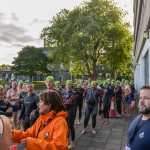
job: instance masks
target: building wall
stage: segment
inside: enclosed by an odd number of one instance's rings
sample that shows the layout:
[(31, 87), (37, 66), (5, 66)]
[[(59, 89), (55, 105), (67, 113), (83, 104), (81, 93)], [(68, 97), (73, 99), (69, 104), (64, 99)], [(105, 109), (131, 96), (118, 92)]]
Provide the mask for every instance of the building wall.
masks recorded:
[[(133, 1), (134, 19), (134, 70), (135, 88), (139, 91), (140, 87), (144, 85), (150, 84), (150, 65), (145, 62), (150, 62), (150, 38), (145, 38), (144, 35), (144, 31), (149, 31), (150, 25), (150, 0), (135, 0)], [(148, 60), (147, 58), (148, 55)], [(150, 35), (150, 32), (149, 33)]]

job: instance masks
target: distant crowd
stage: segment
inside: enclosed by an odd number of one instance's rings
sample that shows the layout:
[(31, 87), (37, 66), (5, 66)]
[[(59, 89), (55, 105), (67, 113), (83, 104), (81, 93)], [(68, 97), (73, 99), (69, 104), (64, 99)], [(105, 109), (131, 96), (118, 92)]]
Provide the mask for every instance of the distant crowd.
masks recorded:
[[(63, 86), (59, 81), (55, 81), (52, 76), (48, 76), (45, 82), (46, 88), (39, 94), (35, 93), (34, 84), (30, 82), (25, 82), (21, 80), (17, 81), (12, 81), (10, 86), (7, 82), (5, 86), (0, 85), (0, 115), (4, 115), (10, 118), (11, 120), (12, 129), (14, 129), (12, 140), (15, 142), (20, 142), (27, 147), (36, 146), (42, 149), (50, 147), (55, 149), (59, 148), (63, 150), (67, 149), (71, 149), (76, 146), (75, 141), (75, 133), (74, 122), (77, 116), (78, 120), (78, 124), (82, 124), (81, 123), (83, 108), (85, 113), (83, 129), (81, 133), (82, 134), (86, 133), (86, 129), (91, 115), (92, 117), (92, 133), (96, 135), (96, 127), (97, 113), (99, 118), (103, 118), (102, 124), (107, 125), (109, 122), (111, 104), (113, 100), (115, 108), (116, 113), (116, 117), (122, 117), (122, 115), (131, 116), (131, 104), (134, 100), (134, 94), (135, 90), (133, 80), (130, 81), (123, 79), (119, 81), (107, 79), (105, 80), (93, 81), (89, 78), (88, 80), (79, 80), (73, 83), (73, 80), (67, 80)], [(57, 126), (52, 129), (47, 128), (54, 120), (57, 121), (53, 124)], [(56, 135), (53, 135), (56, 140), (52, 142), (51, 134), (54, 134), (55, 130), (57, 130)], [(33, 140), (27, 138), (28, 136), (36, 139), (40, 139), (42, 141), (31, 141)], [(56, 122), (60, 125), (61, 129), (55, 124)], [(64, 139), (64, 135), (68, 135), (66, 139)], [(44, 140), (43, 146), (40, 144)], [(59, 117), (60, 121), (55, 118)], [(57, 136), (60, 136), (58, 141)], [(70, 139), (69, 144), (67, 139)], [(76, 115), (79, 110), (78, 116)]]

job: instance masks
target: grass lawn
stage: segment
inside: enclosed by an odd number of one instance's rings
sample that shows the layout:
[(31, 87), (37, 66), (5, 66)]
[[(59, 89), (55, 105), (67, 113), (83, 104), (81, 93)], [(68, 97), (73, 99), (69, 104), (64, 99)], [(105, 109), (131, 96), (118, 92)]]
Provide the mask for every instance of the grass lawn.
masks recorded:
[[(45, 81), (34, 81), (32, 82), (34, 85), (35, 90), (42, 90), (46, 89)], [(6, 86), (5, 85), (5, 80), (0, 80), (0, 85)]]

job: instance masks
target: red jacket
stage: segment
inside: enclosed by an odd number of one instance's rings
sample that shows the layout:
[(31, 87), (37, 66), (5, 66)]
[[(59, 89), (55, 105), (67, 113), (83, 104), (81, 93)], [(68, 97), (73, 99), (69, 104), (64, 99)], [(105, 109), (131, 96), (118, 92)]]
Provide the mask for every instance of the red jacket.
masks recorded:
[[(27, 141), (26, 150), (34, 150), (32, 149), (39, 150), (68, 150), (68, 126), (66, 121), (67, 113), (67, 112), (62, 111), (56, 114), (56, 116), (52, 119), (50, 123), (48, 124), (38, 133), (38, 131), (41, 125), (43, 125), (54, 113), (54, 111), (50, 111), (48, 114), (40, 116), (32, 127), (26, 130), (26, 132), (24, 132), (20, 130), (13, 130), (12, 133), (12, 141), (19, 143), (20, 143), (22, 139), (27, 139)], [(37, 135), (37, 139), (36, 137)]]

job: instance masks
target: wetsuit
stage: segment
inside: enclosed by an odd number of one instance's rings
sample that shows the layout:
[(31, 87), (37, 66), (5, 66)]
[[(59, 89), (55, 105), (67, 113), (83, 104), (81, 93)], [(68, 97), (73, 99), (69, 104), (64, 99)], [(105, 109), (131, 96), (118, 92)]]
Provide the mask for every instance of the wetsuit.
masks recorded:
[(98, 101), (100, 94), (100, 93), (99, 89), (95, 88), (97, 89), (88, 88), (90, 89), (87, 89), (87, 97), (86, 99), (87, 103), (85, 111), (84, 127), (85, 128), (87, 127), (90, 116), (91, 113), (92, 115), (92, 127), (95, 128), (96, 124), (96, 117), (98, 109)]
[(63, 97), (64, 103), (66, 107), (67, 113), (68, 111), (68, 116), (67, 120), (70, 134), (71, 134), (71, 140), (73, 141), (75, 140), (75, 136), (74, 121), (75, 117), (74, 102), (75, 98), (76, 100), (75, 92), (72, 90), (67, 91), (69, 90), (65, 90)]
[(121, 116), (121, 103), (122, 99), (121, 94), (122, 96), (122, 90), (121, 86), (116, 86), (114, 90), (115, 96), (117, 107), (118, 112)]
[(108, 86), (104, 88), (103, 91), (102, 104), (104, 108), (103, 111), (104, 118), (107, 119), (109, 118), (109, 113), (111, 98), (111, 92), (109, 87)]
[[(21, 111), (22, 108), (24, 99), (27, 95), (27, 92), (26, 91), (22, 91), (19, 96), (19, 99), (18, 104), (20, 108)], [(23, 118), (22, 117), (22, 119), (23, 119)]]
[(102, 105), (102, 101), (103, 93), (103, 89), (102, 85), (99, 86), (101, 87), (100, 91), (99, 102), (98, 100), (99, 104), (99, 115), (103, 114), (102, 113), (101, 107)]
[(27, 129), (31, 126), (32, 126), (33, 123), (30, 122), (30, 114), (32, 111), (37, 109), (38, 100), (38, 96), (34, 93), (30, 96), (27, 95), (24, 99), (23, 105), (19, 119), (20, 120), (21, 119), (24, 114), (25, 116), (24, 125), (24, 129), (26, 132), (26, 128)]
[(11, 105), (9, 101), (5, 100), (0, 100), (0, 115), (4, 115), (8, 117), (11, 117), (12, 115), (12, 113), (11, 112), (7, 112), (6, 113), (7, 109), (11, 108)]
[(76, 99), (74, 102), (75, 115), (75, 119), (76, 117), (77, 107), (79, 110), (79, 120), (81, 120), (82, 114), (83, 98), (85, 97), (83, 97), (84, 89), (82, 88), (75, 88), (74, 91), (75, 91)]

